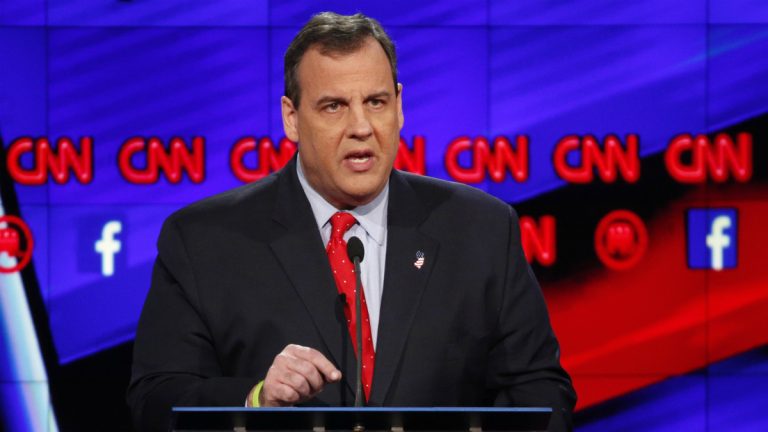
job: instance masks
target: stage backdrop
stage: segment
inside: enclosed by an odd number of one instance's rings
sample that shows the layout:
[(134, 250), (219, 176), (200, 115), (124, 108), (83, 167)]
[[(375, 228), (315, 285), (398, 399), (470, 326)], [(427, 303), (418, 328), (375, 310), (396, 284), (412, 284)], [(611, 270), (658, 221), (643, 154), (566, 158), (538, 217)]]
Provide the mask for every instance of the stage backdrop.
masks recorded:
[(768, 242), (768, 130), (768, 6), (757, 0), (550, 1), (455, 0), (450, 2), (378, 1), (4, 0), (0, 6), (0, 137), (4, 148), (3, 215), (0, 222), (3, 319), (0, 398), (5, 430), (97, 430), (109, 419), (130, 431), (124, 397), (129, 371), (131, 343), (149, 283), (159, 228), (169, 213), (198, 199), (256, 180), (282, 167), (297, 147), (284, 138), (278, 102), (283, 93), (282, 56), (293, 34), (314, 13), (325, 10), (347, 13), (361, 11), (380, 20), (396, 42), (405, 117), (397, 168), (475, 186), (512, 204), (520, 214), (523, 245), (543, 288), (561, 345), (563, 366), (572, 374), (578, 394), (578, 430), (767, 430), (764, 408), (768, 405), (768, 269), (763, 248)]

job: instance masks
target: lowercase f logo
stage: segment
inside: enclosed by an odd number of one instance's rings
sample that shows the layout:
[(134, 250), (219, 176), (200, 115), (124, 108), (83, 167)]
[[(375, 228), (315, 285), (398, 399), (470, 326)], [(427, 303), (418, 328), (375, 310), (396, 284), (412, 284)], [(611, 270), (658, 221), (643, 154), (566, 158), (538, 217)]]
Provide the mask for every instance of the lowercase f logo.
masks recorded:
[(711, 254), (711, 267), (715, 270), (722, 270), (724, 265), (724, 250), (730, 246), (731, 242), (731, 237), (724, 232), (732, 226), (732, 220), (729, 216), (723, 215), (719, 215), (712, 220), (710, 233), (706, 236), (706, 242)]
[(115, 255), (121, 251), (122, 242), (115, 237), (123, 230), (121, 221), (111, 220), (104, 225), (101, 232), (101, 238), (95, 242), (94, 248), (97, 253), (101, 255), (101, 272), (103, 276), (108, 277), (112, 276), (115, 271)]
[(737, 267), (737, 246), (738, 220), (736, 208), (714, 208), (712, 209), (690, 209), (687, 216), (688, 234), (687, 246), (688, 266), (694, 269), (709, 269), (718, 271)]

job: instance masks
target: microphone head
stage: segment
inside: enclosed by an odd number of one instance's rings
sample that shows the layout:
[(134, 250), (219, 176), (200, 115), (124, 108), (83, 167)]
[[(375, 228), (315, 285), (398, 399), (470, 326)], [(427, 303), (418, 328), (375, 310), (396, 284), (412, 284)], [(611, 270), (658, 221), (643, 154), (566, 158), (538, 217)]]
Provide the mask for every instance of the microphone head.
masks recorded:
[(362, 242), (357, 236), (352, 236), (347, 243), (347, 253), (350, 260), (354, 262), (355, 258), (358, 258), (361, 263), (364, 257), (364, 247)]

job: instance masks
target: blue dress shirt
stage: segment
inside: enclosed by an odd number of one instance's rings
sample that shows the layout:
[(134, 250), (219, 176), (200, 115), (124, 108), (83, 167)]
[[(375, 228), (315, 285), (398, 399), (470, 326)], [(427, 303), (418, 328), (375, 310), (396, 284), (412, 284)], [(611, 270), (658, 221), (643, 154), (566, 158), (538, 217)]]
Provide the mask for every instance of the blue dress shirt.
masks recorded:
[[(387, 183), (379, 195), (368, 204), (344, 211), (352, 214), (358, 222), (346, 232), (344, 236), (345, 241), (356, 235), (363, 243), (365, 250), (364, 258), (361, 264), (361, 274), (365, 297), (368, 309), (374, 348), (376, 347), (381, 300), (383, 292), (384, 275), (386, 252), (388, 196), (389, 184)], [(308, 182), (303, 172), (301, 160), (299, 152), (297, 167), (297, 173), (302, 188), (309, 201), (324, 244), (327, 245), (330, 239), (331, 230), (330, 217), (339, 210), (325, 200)]]

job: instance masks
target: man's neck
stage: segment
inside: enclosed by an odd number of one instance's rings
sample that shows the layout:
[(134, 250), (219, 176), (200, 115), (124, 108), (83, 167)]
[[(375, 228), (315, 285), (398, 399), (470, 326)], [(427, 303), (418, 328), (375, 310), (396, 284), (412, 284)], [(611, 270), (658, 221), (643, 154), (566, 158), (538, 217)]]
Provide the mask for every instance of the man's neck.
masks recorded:
[(323, 227), (331, 216), (338, 210), (346, 210), (353, 214), (366, 231), (375, 238), (378, 243), (383, 242), (387, 224), (387, 217), (389, 185), (387, 183), (379, 194), (366, 204), (349, 209), (339, 209), (323, 197), (309, 182), (304, 173), (301, 163), (300, 153), (299, 152), (297, 163), (297, 175), (301, 186), (310, 204), (311, 208), (319, 229)]

